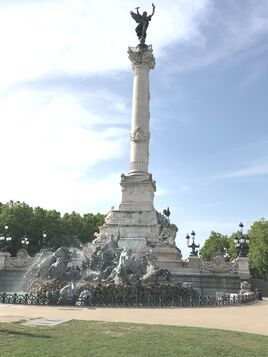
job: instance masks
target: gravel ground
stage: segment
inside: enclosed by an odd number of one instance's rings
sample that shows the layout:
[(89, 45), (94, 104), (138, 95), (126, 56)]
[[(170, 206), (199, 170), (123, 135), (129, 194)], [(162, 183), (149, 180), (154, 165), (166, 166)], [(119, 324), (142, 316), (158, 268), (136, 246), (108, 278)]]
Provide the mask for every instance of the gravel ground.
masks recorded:
[(202, 327), (237, 331), (255, 333), (268, 336), (268, 299), (265, 299), (255, 304), (227, 307), (205, 308), (163, 308), (159, 309), (113, 308), (97, 308), (91, 307), (87, 308), (77, 307), (32, 306), (0, 304), (0, 322), (8, 322), (38, 318), (60, 318), (83, 320), (138, 323)]

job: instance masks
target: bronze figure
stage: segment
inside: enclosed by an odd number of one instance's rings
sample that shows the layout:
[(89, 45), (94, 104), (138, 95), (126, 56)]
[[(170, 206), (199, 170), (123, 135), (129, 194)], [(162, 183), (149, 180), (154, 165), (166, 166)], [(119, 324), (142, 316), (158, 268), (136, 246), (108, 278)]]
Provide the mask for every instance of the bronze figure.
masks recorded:
[(155, 12), (155, 6), (156, 5), (152, 4), (153, 9), (152, 14), (147, 16), (147, 12), (146, 11), (141, 15), (139, 12), (139, 7), (136, 8), (136, 13), (132, 11), (130, 13), (132, 17), (138, 24), (138, 25), (135, 30), (142, 46), (143, 44), (144, 46), (147, 33), (147, 29), (149, 25), (149, 21), (151, 21), (151, 19)]

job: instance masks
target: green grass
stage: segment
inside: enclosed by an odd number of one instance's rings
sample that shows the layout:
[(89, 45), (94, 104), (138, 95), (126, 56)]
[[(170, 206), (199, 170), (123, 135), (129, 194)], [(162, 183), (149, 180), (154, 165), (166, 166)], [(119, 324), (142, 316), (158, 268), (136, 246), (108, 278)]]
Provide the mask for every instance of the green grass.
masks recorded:
[(96, 357), (115, 356), (155, 357), (164, 356), (211, 356), (215, 357), (224, 356), (248, 356), (253, 357), (268, 356), (268, 337), (259, 335), (236, 332), (197, 328), (169, 326), (114, 323), (79, 321), (73, 321), (52, 327), (26, 327), (18, 323), (0, 323), (0, 357), (35, 356), (47, 356), (51, 357), (64, 356), (72, 356), (79, 357), (88, 356)]

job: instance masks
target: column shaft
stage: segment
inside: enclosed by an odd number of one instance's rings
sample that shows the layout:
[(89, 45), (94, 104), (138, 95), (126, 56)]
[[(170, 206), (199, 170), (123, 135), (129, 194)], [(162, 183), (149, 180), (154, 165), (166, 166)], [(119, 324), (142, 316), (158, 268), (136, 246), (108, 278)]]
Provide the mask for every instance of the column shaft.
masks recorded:
[(148, 173), (149, 149), (149, 121), (150, 117), (149, 108), (149, 68), (147, 64), (141, 64), (134, 67), (133, 93), (132, 110), (131, 133), (131, 145), (130, 166), (130, 170), (129, 174), (141, 174)]
[(129, 175), (144, 175), (148, 174), (149, 154), (149, 140), (150, 136), (149, 127), (150, 116), (149, 105), (150, 98), (149, 87), (149, 71), (155, 67), (155, 60), (153, 55), (151, 46), (141, 49), (129, 48), (129, 57), (132, 63), (134, 73), (133, 86), (131, 133), (130, 137), (131, 141), (130, 166)]

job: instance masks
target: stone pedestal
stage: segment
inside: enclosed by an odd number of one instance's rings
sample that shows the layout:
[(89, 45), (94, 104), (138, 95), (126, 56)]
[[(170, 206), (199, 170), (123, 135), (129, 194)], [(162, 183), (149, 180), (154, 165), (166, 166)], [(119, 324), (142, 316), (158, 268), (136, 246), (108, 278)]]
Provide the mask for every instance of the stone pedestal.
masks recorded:
[(158, 245), (152, 249), (153, 253), (157, 258), (157, 260), (156, 264), (159, 268), (163, 269), (167, 269), (171, 272), (175, 272), (181, 269), (181, 258), (182, 256), (180, 250), (175, 247), (173, 247), (166, 245), (160, 245), (160, 244)]
[(189, 267), (192, 271), (199, 272), (200, 272), (200, 260), (198, 256), (189, 256)]
[(238, 266), (238, 274), (241, 280), (248, 280), (250, 277), (249, 265), (249, 261), (247, 257), (239, 257), (236, 259)]
[(153, 253), (158, 256), (159, 261), (173, 260), (171, 261), (177, 260), (181, 258), (181, 254), (180, 250), (175, 247), (173, 247), (166, 245), (167, 246), (161, 245), (160, 244), (153, 248)]
[(125, 211), (154, 211), (153, 200), (154, 202), (154, 193), (156, 190), (155, 182), (152, 179), (152, 175), (148, 174), (135, 174), (127, 176), (123, 175), (121, 177), (122, 197), (122, 201), (119, 207), (120, 210)]
[(160, 226), (157, 221), (157, 215), (155, 210), (140, 211), (120, 210), (111, 210), (107, 215), (105, 219), (105, 223), (100, 230), (103, 237), (109, 239), (111, 235), (120, 238), (118, 242), (120, 248), (124, 248), (131, 249), (135, 251), (140, 248), (145, 248), (149, 243), (149, 245), (158, 243), (159, 236)]

